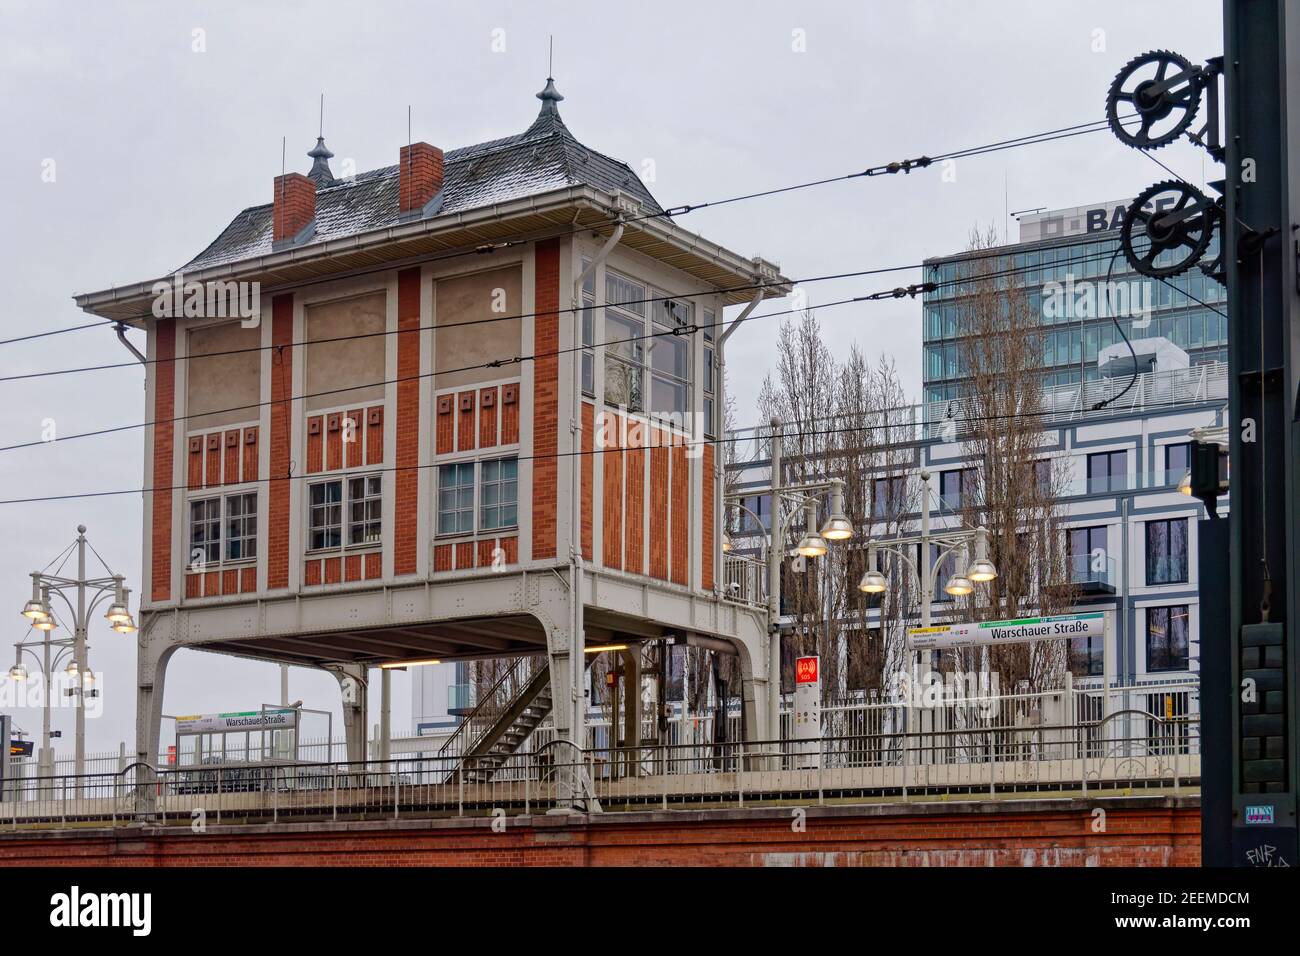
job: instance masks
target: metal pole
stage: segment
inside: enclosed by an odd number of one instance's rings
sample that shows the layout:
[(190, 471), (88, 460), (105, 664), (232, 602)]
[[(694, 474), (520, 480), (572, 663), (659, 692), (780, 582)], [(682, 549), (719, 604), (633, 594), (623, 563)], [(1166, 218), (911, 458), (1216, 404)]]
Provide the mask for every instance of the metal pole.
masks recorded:
[(381, 668), (381, 705), (379, 751), (379, 760), (386, 761), (390, 759), (391, 745), (391, 670), (387, 668)]
[(86, 669), (86, 575), (85, 558), (86, 542), (84, 525), (78, 525), (78, 558), (77, 603), (74, 633), (74, 659), (78, 670), (74, 690), (76, 705), (75, 749), (74, 772), (78, 777), (77, 796), (81, 793), (81, 776), (84, 772), (85, 744), (84, 680)]
[(44, 635), (43, 648), (43, 665), (42, 678), (44, 689), (43, 714), (42, 752), (38, 761), (38, 775), (53, 775), (53, 756), (51, 746), (51, 702), (50, 697), (52, 692), (50, 632), (46, 631)]
[(768, 554), (769, 658), (768, 685), (768, 740), (779, 741), (780, 732), (781, 646), (779, 625), (782, 583), (782, 559), (784, 555), (784, 536), (781, 518), (781, 496), (783, 447), (782, 426), (780, 419), (773, 417), (771, 421), (771, 484), (770, 523)]

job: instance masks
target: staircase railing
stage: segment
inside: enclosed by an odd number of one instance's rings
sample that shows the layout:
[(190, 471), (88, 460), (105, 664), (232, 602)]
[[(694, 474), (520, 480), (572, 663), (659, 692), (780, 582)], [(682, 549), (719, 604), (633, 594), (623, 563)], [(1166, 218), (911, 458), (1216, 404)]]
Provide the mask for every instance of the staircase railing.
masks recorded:
[(507, 668), (484, 694), (471, 711), (439, 750), (439, 756), (455, 756), (468, 754), (533, 677), (539, 668), (546, 666), (546, 658), (517, 657), (509, 661)]

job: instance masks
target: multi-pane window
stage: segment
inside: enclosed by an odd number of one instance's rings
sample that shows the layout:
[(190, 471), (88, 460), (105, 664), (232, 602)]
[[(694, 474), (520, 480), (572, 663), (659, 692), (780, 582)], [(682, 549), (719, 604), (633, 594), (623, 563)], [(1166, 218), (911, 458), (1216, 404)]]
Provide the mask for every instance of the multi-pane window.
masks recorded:
[(480, 529), (485, 531), (517, 527), (517, 458), (511, 458), (484, 461), (481, 466), (481, 476)]
[(348, 532), (348, 541), (349, 545), (379, 543), (382, 537), (382, 475), (365, 475), (348, 478), (348, 507), (349, 511)]
[(653, 324), (656, 335), (649, 344), (651, 383), (649, 412), (682, 416), (689, 408), (690, 339), (688, 335), (676, 334), (664, 334), (691, 327), (692, 305), (688, 302), (670, 299), (659, 299), (652, 304)]
[(645, 287), (630, 281), (615, 273), (606, 271), (604, 353), (604, 399), (607, 404), (626, 407), (630, 411), (643, 411), (643, 385), (645, 358)]
[[(581, 332), (582, 337), (581, 370), (582, 379), (581, 386), (584, 394), (594, 397), (594, 314), (595, 270), (582, 282), (582, 297)], [(584, 273), (591, 264), (591, 260), (583, 258), (582, 266)]]
[(257, 492), (245, 492), (223, 496), (216, 496), (190, 501), (190, 543), (189, 560), (190, 566), (215, 565), (222, 561), (235, 562), (256, 558), (257, 524)]
[[(684, 333), (691, 328), (693, 306), (689, 302), (663, 297), (639, 283), (607, 270), (605, 283), (604, 398), (606, 403), (635, 411), (681, 416), (690, 408), (690, 336)], [(647, 336), (647, 316), (653, 333)]]
[(1189, 605), (1175, 605), (1146, 608), (1146, 664), (1149, 672), (1187, 669), (1189, 652)]
[(190, 565), (217, 564), (221, 555), (220, 539), (221, 527), (221, 501), (220, 497), (190, 501)]
[(1188, 519), (1180, 518), (1146, 522), (1146, 581), (1148, 585), (1183, 583), (1188, 581)]
[(466, 462), (444, 465), (439, 467), (437, 533), (441, 535), (472, 533), (474, 529), (474, 502), (475, 462)]
[(309, 549), (315, 550), (341, 547), (342, 542), (343, 484), (341, 479), (312, 483), (309, 487)]
[[(308, 490), (309, 512), (308, 519), (309, 550), (339, 548), (345, 543), (350, 546), (379, 543), (382, 539), (382, 476), (377, 474), (352, 476), (312, 483)], [(346, 515), (346, 540), (343, 534)]]
[(704, 320), (703, 337), (704, 341), (703, 356), (704, 366), (702, 370), (703, 410), (704, 417), (703, 432), (708, 437), (715, 437), (717, 427), (715, 419), (716, 407), (715, 330), (714, 332), (715, 313), (706, 309), (703, 314)]
[(1088, 493), (1105, 493), (1125, 490), (1127, 486), (1127, 452), (1123, 450), (1088, 454), (1087, 459)]
[(237, 561), (255, 558), (257, 553), (257, 492), (250, 492), (226, 496), (225, 501), (225, 561)]

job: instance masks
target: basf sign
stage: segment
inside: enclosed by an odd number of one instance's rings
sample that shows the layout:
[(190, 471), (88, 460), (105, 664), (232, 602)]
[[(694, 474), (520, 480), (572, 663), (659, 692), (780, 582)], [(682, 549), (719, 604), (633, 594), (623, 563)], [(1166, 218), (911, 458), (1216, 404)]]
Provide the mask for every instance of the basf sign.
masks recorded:
[(908, 646), (916, 650), (939, 650), (955, 647), (982, 646), (1084, 637), (1104, 636), (1105, 618), (1102, 612), (1092, 613), (972, 623), (959, 623), (912, 629), (908, 630)]
[[(1096, 234), (1117, 231), (1122, 227), (1131, 199), (1025, 214), (1019, 217), (1019, 241), (1025, 243), (1090, 234)], [(1175, 201), (1171, 198), (1162, 198), (1153, 211), (1162, 211)]]

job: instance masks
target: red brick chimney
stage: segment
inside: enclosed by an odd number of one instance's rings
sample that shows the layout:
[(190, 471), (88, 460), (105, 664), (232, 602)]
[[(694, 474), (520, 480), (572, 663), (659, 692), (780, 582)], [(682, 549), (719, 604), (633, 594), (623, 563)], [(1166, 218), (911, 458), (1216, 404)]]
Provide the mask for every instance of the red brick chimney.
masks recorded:
[(292, 173), (274, 178), (273, 240), (277, 241), (295, 236), (315, 218), (315, 200), (316, 184), (306, 176), (298, 173)]
[(427, 143), (417, 142), (400, 150), (399, 211), (404, 212), (421, 208), (442, 189), (444, 155), (442, 150)]

